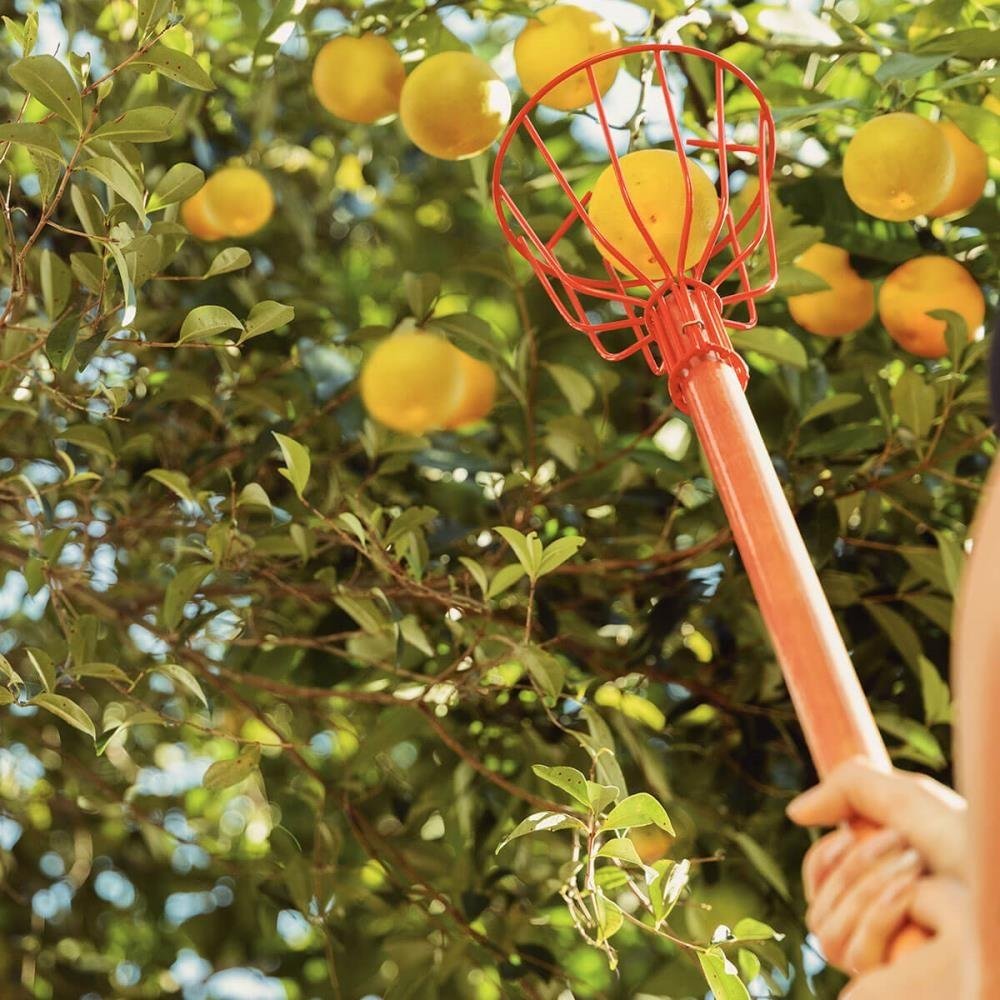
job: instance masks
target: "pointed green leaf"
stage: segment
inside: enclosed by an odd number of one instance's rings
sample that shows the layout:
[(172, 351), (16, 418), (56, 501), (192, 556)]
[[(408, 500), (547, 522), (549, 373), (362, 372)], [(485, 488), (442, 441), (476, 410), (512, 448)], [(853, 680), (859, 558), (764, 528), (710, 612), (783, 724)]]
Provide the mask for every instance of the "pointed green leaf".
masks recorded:
[(303, 445), (284, 435), (272, 432), (273, 436), (279, 445), (286, 464), (286, 469), (279, 470), (292, 485), (298, 495), (302, 496), (308, 483), (311, 470), (311, 459), (309, 450)]
[(715, 1000), (750, 1000), (750, 996), (745, 986), (739, 978), (735, 966), (730, 963), (721, 949), (711, 948), (707, 952), (699, 953), (698, 958), (707, 982), (712, 991)]
[(634, 845), (630, 839), (625, 837), (608, 839), (598, 850), (597, 857), (620, 860), (626, 863), (641, 867), (645, 867)]
[(96, 156), (76, 168), (90, 174), (102, 182), (136, 211), (141, 220), (145, 221), (144, 194), (135, 179), (118, 161), (106, 156)]
[(246, 319), (243, 334), (237, 343), (242, 343), (252, 338), (271, 331), (288, 324), (294, 319), (295, 311), (293, 307), (271, 300), (265, 300), (254, 305)]
[(115, 142), (131, 142), (135, 143), (164, 141), (170, 138), (170, 129), (176, 116), (175, 109), (159, 106), (148, 106), (130, 110), (96, 129), (87, 141), (98, 139)]
[(170, 581), (166, 589), (160, 617), (162, 624), (168, 629), (175, 629), (182, 619), (184, 606), (191, 601), (201, 585), (212, 570), (211, 565), (199, 564), (181, 568)]
[(73, 665), (68, 672), (75, 678), (91, 678), (112, 681), (124, 685), (128, 685), (131, 679), (125, 671), (115, 664), (99, 662), (93, 662), (80, 665)]
[(9, 141), (16, 145), (23, 146), (39, 156), (46, 157), (61, 163), (65, 161), (56, 132), (49, 126), (38, 123), (10, 123), (0, 125), (0, 142)]
[(157, 184), (150, 196), (147, 206), (147, 212), (156, 211), (189, 198), (200, 190), (206, 180), (202, 170), (190, 163), (177, 163), (170, 167)]
[(574, 556), (585, 543), (585, 538), (578, 536), (560, 537), (548, 545), (545, 549), (539, 564), (538, 575), (540, 577), (554, 570)]
[(504, 526), (497, 526), (495, 530), (507, 541), (521, 565), (530, 578), (535, 579), (537, 576), (540, 559), (536, 558), (535, 553), (530, 541), (531, 534), (537, 538), (537, 533), (533, 532), (526, 536), (515, 529)]
[(139, 58), (128, 65), (144, 71), (155, 71), (164, 76), (191, 88), (206, 91), (214, 90), (215, 86), (210, 77), (193, 57), (159, 43)]
[(821, 400), (809, 407), (800, 420), (803, 425), (813, 420), (853, 407), (862, 400), (862, 396), (856, 393), (838, 393)]
[(163, 469), (154, 469), (146, 472), (145, 475), (167, 487), (183, 500), (191, 502), (197, 502), (187, 475), (178, 471)]
[(215, 257), (203, 276), (205, 279), (245, 268), (252, 263), (252, 259), (248, 251), (240, 247), (228, 247), (219, 252)]
[(578, 802), (588, 808), (590, 804), (587, 787), (587, 780), (583, 773), (574, 768), (568, 767), (552, 767), (537, 764), (532, 766), (532, 771), (536, 776), (568, 793)]
[(793, 335), (782, 329), (771, 327), (760, 327), (746, 331), (734, 331), (732, 335), (733, 344), (740, 351), (751, 350), (765, 357), (801, 370), (807, 368), (808, 360), (804, 347)]
[(521, 563), (515, 563), (501, 568), (496, 572), (490, 581), (486, 596), (490, 599), (497, 597), (519, 581), (526, 573)]
[(460, 556), (459, 560), (468, 571), (480, 589), (484, 597), (486, 597), (489, 584), (485, 571), (480, 564), (468, 557)]
[(83, 127), (83, 110), (80, 92), (68, 69), (51, 54), (25, 57), (11, 65), (8, 71), (14, 81), (48, 109), (81, 132)]
[(891, 393), (893, 407), (903, 426), (909, 428), (918, 439), (923, 439), (930, 429), (935, 415), (936, 396), (933, 388), (926, 384), (923, 377), (912, 369), (908, 369), (898, 380)]
[(233, 329), (243, 329), (240, 321), (231, 311), (224, 307), (211, 305), (203, 305), (195, 308), (188, 313), (181, 327), (177, 343), (182, 343), (196, 338), (203, 340)]
[(672, 836), (675, 832), (664, 807), (651, 795), (643, 791), (627, 797), (615, 806), (607, 816), (601, 826), (601, 830), (623, 829), (654, 824)]
[(48, 249), (41, 250), (39, 268), (42, 296), (46, 313), (52, 322), (59, 317), (69, 302), (72, 286), (72, 275), (69, 268), (56, 253)]
[(206, 771), (202, 780), (203, 787), (212, 791), (218, 791), (234, 785), (246, 779), (257, 769), (259, 761), (259, 749), (254, 748), (232, 759), (214, 762)]
[(950, 723), (952, 719), (951, 693), (948, 685), (943, 679), (934, 664), (926, 657), (921, 654), (918, 658), (918, 667), (925, 713), (925, 721), (928, 726), (944, 723)]
[(51, 693), (43, 693), (34, 697), (30, 703), (44, 709), (60, 718), (72, 726), (96, 740), (96, 731), (93, 721), (81, 707), (66, 697)]
[(154, 669), (167, 677), (178, 686), (194, 696), (204, 707), (208, 709), (208, 702), (201, 685), (189, 669), (175, 663), (168, 663), (164, 664), (157, 664)]
[(515, 827), (515, 829), (502, 840), (495, 850), (497, 854), (512, 841), (526, 835), (536, 833), (553, 832), (558, 830), (573, 829), (585, 831), (586, 827), (582, 821), (568, 814), (551, 811), (541, 811), (532, 814)]
[(544, 363), (544, 367), (548, 370), (553, 379), (575, 414), (579, 415), (585, 412), (593, 402), (595, 397), (595, 388), (588, 378), (576, 369), (566, 365), (550, 363)]

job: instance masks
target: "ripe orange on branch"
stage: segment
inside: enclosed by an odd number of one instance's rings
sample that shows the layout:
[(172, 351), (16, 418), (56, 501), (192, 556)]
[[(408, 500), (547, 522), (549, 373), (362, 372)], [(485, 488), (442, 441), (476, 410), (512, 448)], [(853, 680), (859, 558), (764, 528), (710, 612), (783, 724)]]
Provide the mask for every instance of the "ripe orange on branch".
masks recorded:
[(497, 381), (493, 369), (486, 363), (454, 347), (457, 356), (462, 380), (462, 390), (460, 399), (454, 411), (448, 416), (445, 426), (449, 428), (457, 428), (484, 418), (491, 410), (496, 399)]
[[(535, 20), (530, 20), (515, 42), (514, 57), (517, 74), (526, 92), (531, 96), (561, 73), (582, 60), (612, 50), (619, 45), (620, 37), (616, 27), (596, 13), (568, 4), (561, 4), (542, 9)], [(549, 91), (540, 103), (554, 109), (568, 111), (585, 107), (595, 100), (586, 71), (581, 70)], [(603, 95), (615, 80), (621, 63), (621, 59), (608, 59), (592, 65), (599, 93)]]
[(955, 172), (952, 184), (944, 199), (933, 208), (929, 214), (938, 217), (967, 211), (979, 200), (988, 179), (988, 159), (984, 150), (974, 142), (953, 122), (947, 121), (939, 125), (951, 149), (955, 164)]
[(368, 124), (384, 120), (397, 113), (400, 95), (406, 76), (402, 59), (389, 41), (382, 36), (368, 33), (359, 37), (343, 36), (331, 40), (322, 47), (315, 60), (312, 73), (313, 88), (319, 101), (331, 114), (351, 122)]
[(883, 324), (893, 340), (910, 353), (926, 358), (941, 358), (949, 352), (945, 337), (946, 321), (927, 315), (934, 310), (949, 310), (959, 314), (964, 319), (970, 341), (976, 336), (985, 319), (985, 301), (982, 291), (965, 268), (950, 258), (939, 256), (923, 256), (899, 265), (886, 279), (879, 295), (879, 313)]
[(462, 402), (464, 383), (459, 353), (449, 342), (435, 334), (419, 330), (408, 330), (392, 334), (379, 343), (363, 366), (360, 378), (360, 391), (363, 404), (372, 417), (391, 429), (416, 434), (443, 427)]
[[(596, 182), (588, 208), (589, 217), (610, 246), (652, 280), (662, 279), (666, 273), (653, 248), (657, 250), (671, 272), (678, 270), (681, 239), (685, 221), (685, 188), (681, 156), (672, 150), (648, 149), (629, 153), (620, 158), (620, 167), (629, 198), (652, 242), (652, 247), (633, 217), (623, 195), (613, 164), (607, 167)], [(706, 247), (718, 209), (718, 198), (712, 181), (696, 161), (687, 159), (691, 182), (693, 206), (683, 270), (697, 262)], [(597, 249), (618, 271), (637, 276), (630, 268), (617, 259), (612, 250), (595, 238)]]
[(469, 52), (447, 51), (430, 57), (414, 69), (403, 86), (399, 108), (402, 127), (411, 141), (428, 155), (447, 160), (460, 160), (482, 153), (498, 138), (509, 119), (511, 111), (511, 96), (505, 84), (487, 63)]
[(849, 197), (861, 210), (879, 218), (892, 221), (906, 221), (929, 213), (945, 199), (951, 189), (955, 175), (955, 160), (945, 132), (934, 123), (911, 113), (897, 112), (876, 117), (864, 124), (850, 140), (843, 160), (843, 181)]
[(875, 309), (875, 297), (873, 284), (860, 276), (851, 268), (848, 252), (840, 248), (821, 242), (815, 244), (794, 260), (797, 267), (815, 274), (827, 282), (829, 289), (793, 296), (788, 299), (789, 310), (794, 320), (805, 329), (814, 334), (827, 337), (840, 337), (860, 329), (871, 320)]
[(181, 207), (181, 220), (191, 234), (202, 240), (212, 241), (221, 239), (227, 235), (225, 231), (212, 216), (207, 199), (207, 185), (203, 185), (196, 194), (184, 201)]
[(250, 167), (234, 166), (221, 169), (211, 176), (202, 188), (182, 205), (181, 217), (188, 229), (201, 239), (212, 240), (224, 237), (240, 237), (252, 234), (267, 224), (274, 212), (274, 196), (270, 185), (264, 175)]

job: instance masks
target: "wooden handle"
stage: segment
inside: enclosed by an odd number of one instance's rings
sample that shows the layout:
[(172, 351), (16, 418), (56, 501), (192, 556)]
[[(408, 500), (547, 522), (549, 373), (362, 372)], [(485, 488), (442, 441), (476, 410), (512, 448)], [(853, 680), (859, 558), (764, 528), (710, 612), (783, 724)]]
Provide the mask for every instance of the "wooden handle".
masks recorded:
[[(708, 356), (692, 363), (684, 387), (689, 410), (773, 645), (814, 762), (822, 777), (851, 757), (862, 756), (888, 771), (889, 757), (810, 558), (736, 374), (724, 360)], [(890, 950), (893, 958), (927, 940), (927, 931), (914, 925), (903, 930)]]

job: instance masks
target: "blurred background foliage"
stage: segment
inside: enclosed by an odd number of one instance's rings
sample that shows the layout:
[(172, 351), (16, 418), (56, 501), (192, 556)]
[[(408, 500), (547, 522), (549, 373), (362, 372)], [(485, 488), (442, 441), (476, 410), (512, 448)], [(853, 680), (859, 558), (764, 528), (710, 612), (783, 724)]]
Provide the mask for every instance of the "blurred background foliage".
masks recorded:
[[(753, 996), (835, 997), (841, 981), (805, 939), (798, 867), (808, 837), (785, 822), (783, 805), (814, 777), (753, 598), (688, 422), (638, 361), (610, 367), (560, 322), (527, 268), (503, 243), (486, 194), (490, 154), (457, 164), (430, 159), (408, 143), (398, 125), (350, 126), (324, 112), (310, 90), (311, 59), (326, 40), (351, 28), (385, 31), (409, 64), (444, 48), (470, 48), (493, 63), (516, 95), (510, 45), (537, 3), (88, 0), (38, 4), (17, 0), (0, 39), (0, 63), (55, 53), (83, 102), (13, 70), (0, 76), (4, 235), (0, 251), (0, 726), (0, 979), (5, 997), (585, 997), (704, 998), (707, 986), (693, 951), (627, 921), (613, 938), (619, 965), (581, 939), (558, 892), (572, 858), (569, 832), (521, 838), (496, 856), (496, 845), (528, 814), (566, 800), (531, 765), (572, 766), (658, 797), (676, 835), (634, 834), (644, 858), (690, 859), (690, 884), (669, 921), (676, 937), (705, 946), (717, 925), (754, 917), (785, 936), (730, 953)], [(885, 223), (864, 215), (847, 200), (838, 173), (844, 146), (857, 126), (879, 111), (909, 109), (952, 118), (998, 162), (996, 11), (974, 1), (786, 3), (591, 2), (632, 39), (680, 40), (725, 54), (761, 83), (781, 130), (774, 192), (783, 279), (762, 304), (761, 330), (736, 338), (751, 364), (750, 399), (895, 760), (949, 780), (948, 624), (966, 534), (992, 452), (981, 341), (929, 362), (902, 353), (875, 320), (849, 339), (816, 339), (791, 322), (786, 298), (806, 288), (791, 259), (819, 238), (849, 250), (856, 270), (878, 283), (897, 263), (929, 251), (960, 259), (995, 303), (999, 220), (994, 187), (957, 222)], [(412, 317), (494, 365), (502, 391), (490, 419), (467, 430), (407, 438), (366, 422), (354, 381), (363, 355), (386, 330)], [(278, 208), (266, 229), (241, 241), (202, 245), (178, 225), (178, 190), (226, 163), (247, 163), (268, 177)], [(515, 554), (495, 526), (587, 542), (537, 581), (517, 577)], [(603, 160), (589, 115), (552, 115), (545, 133), (561, 163), (584, 176)], [(653, 143), (663, 139), (663, 118), (635, 119), (640, 83), (630, 62), (607, 99), (613, 117)], [(245, 330), (180, 335), (186, 316), (199, 305), (227, 308)], [(637, 898), (613, 880), (606, 891), (630, 914)], [(91, 135), (131, 111), (132, 132)]]

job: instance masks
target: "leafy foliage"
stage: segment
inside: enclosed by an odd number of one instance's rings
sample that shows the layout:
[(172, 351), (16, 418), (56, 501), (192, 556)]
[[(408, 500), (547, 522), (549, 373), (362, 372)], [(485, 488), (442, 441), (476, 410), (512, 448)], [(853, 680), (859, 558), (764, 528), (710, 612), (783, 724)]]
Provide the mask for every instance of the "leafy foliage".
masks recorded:
[[(408, 57), (471, 45), (487, 59), (504, 54), (534, 2), (226, 3), (219, 0), (82, 0), (4, 17), (0, 327), (0, 619), (0, 879), (0, 979), (26, 996), (243, 996), (256, 975), (261, 996), (526, 997), (657, 997), (835, 996), (841, 980), (805, 944), (798, 865), (807, 840), (785, 822), (783, 804), (814, 777), (760, 618), (689, 424), (641, 365), (608, 366), (560, 322), (527, 268), (502, 242), (487, 198), (488, 155), (463, 163), (434, 162), (408, 145), (397, 124), (352, 127), (325, 114), (309, 91), (311, 56), (345, 27), (385, 30)], [(996, 14), (980, 3), (875, 1), (816, 15), (798, 6), (658, 2), (615, 6), (625, 35), (679, 40), (721, 52), (759, 81), (782, 128), (774, 206), (783, 280), (763, 304), (761, 326), (734, 339), (753, 367), (749, 396), (894, 758), (948, 776), (948, 625), (967, 530), (995, 441), (988, 425), (982, 343), (967, 344), (952, 315), (949, 358), (930, 363), (902, 354), (877, 323), (839, 342), (813, 338), (790, 322), (786, 298), (817, 287), (792, 259), (819, 238), (848, 249), (859, 272), (874, 280), (927, 249), (960, 259), (995, 301), (1000, 218), (991, 196), (958, 221), (894, 225), (863, 216), (845, 197), (837, 166), (853, 128), (880, 110), (939, 107), (997, 160), (1000, 118), (983, 104), (995, 82)], [(486, 424), (423, 438), (391, 434), (365, 418), (354, 381), (363, 353), (399, 323), (417, 321), (495, 366), (503, 395)], [(179, 221), (180, 206), (217, 167), (238, 159), (265, 173), (279, 205), (268, 228), (236, 244), (200, 244)], [(594, 173), (586, 113), (553, 119), (546, 138), (573, 177)], [(622, 77), (630, 129), (641, 136), (639, 62)], [(691, 61), (689, 127), (699, 128), (696, 95), (709, 84)], [(665, 838), (661, 858), (640, 858), (642, 835)]]

